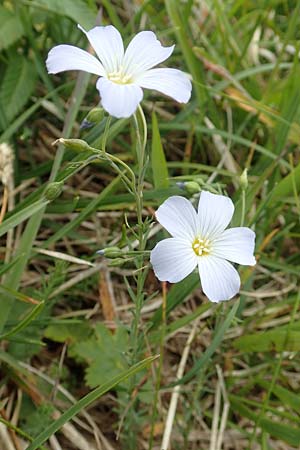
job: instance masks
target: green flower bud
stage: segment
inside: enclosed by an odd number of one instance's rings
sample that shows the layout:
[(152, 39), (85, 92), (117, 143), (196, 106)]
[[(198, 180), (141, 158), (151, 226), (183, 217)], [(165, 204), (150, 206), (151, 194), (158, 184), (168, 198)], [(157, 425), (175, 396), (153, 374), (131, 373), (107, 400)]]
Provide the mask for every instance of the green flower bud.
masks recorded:
[(63, 187), (63, 182), (53, 182), (49, 183), (44, 192), (44, 195), (47, 200), (52, 201), (59, 197), (62, 191)]
[(109, 262), (109, 267), (113, 267), (120, 266), (125, 264), (127, 260), (123, 258), (116, 258)]
[(109, 247), (98, 251), (96, 253), (111, 259), (118, 258), (124, 255), (121, 249), (117, 247)]
[(245, 168), (240, 177), (240, 184), (242, 189), (245, 190), (247, 189), (248, 185), (248, 179), (247, 172), (247, 168)]
[(198, 183), (194, 181), (189, 181), (185, 183), (185, 189), (188, 193), (193, 194), (200, 192), (200, 187)]
[(104, 116), (104, 111), (102, 108), (98, 107), (94, 108), (90, 111), (82, 122), (80, 126), (81, 129), (89, 128), (101, 122)]
[(84, 140), (78, 139), (67, 139), (61, 138), (57, 140), (59, 141), (58, 142), (62, 144), (67, 148), (76, 151), (84, 151), (93, 150)]

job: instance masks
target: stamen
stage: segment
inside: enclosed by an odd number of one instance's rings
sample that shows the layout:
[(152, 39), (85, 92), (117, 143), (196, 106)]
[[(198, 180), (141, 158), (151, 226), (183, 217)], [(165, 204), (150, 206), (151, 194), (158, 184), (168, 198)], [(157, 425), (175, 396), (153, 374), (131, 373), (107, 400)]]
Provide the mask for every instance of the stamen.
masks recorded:
[(124, 74), (124, 70), (123, 66), (120, 66), (120, 69), (117, 71), (112, 72), (108, 74), (108, 79), (118, 84), (128, 84), (132, 82), (131, 76), (125, 73)]
[(192, 246), (192, 247), (194, 251), (197, 256), (204, 256), (209, 254), (211, 250), (210, 249), (210, 241), (211, 240), (207, 239), (196, 238), (193, 243)]

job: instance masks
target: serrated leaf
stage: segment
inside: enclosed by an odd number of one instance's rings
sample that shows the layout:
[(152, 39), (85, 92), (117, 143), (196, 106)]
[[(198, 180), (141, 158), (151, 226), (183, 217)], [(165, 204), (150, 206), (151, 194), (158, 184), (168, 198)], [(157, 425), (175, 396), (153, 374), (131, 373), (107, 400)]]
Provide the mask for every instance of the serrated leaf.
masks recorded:
[(39, 6), (50, 11), (60, 15), (68, 17), (77, 23), (88, 29), (92, 28), (95, 24), (96, 18), (96, 12), (91, 10), (88, 5), (86, 1), (80, 0), (62, 0), (36, 0), (32, 6)]
[(71, 323), (70, 324), (66, 323), (61, 323), (63, 324), (58, 323), (52, 324), (47, 327), (44, 334), (45, 337), (52, 340), (55, 342), (65, 343), (63, 342), (73, 343), (85, 340), (91, 333), (91, 329), (87, 322), (81, 322), (77, 324)]
[(48, 427), (27, 447), (27, 450), (35, 450), (51, 436), (60, 429), (63, 425), (69, 421), (82, 410), (90, 405), (107, 392), (137, 373), (144, 369), (155, 360), (157, 356), (149, 357), (138, 363), (126, 370), (118, 373), (115, 377), (111, 377), (107, 383), (98, 387), (79, 400)]
[(9, 64), (6, 70), (0, 90), (0, 102), (3, 106), (5, 115), (8, 121), (12, 120), (24, 106), (28, 100), (35, 86), (36, 76), (36, 72), (33, 64), (22, 55), (15, 54), (9, 61)]
[(153, 177), (154, 185), (156, 189), (163, 189), (169, 187), (168, 172), (166, 160), (160, 136), (157, 120), (155, 113), (153, 111), (152, 116), (152, 158), (151, 158)]
[(18, 17), (13, 14), (13, 13), (3, 6), (0, 6), (0, 50), (4, 49), (8, 47), (20, 38), (24, 33), (22, 24)]
[(70, 349), (70, 355), (78, 358), (86, 362), (88, 365), (86, 372), (86, 381), (89, 387), (93, 387), (105, 383), (123, 370), (128, 368), (127, 362), (124, 355), (128, 348), (128, 334), (124, 327), (118, 327), (114, 334), (103, 325), (104, 324), (98, 323), (95, 328), (95, 332), (93, 336), (85, 341), (74, 344)]

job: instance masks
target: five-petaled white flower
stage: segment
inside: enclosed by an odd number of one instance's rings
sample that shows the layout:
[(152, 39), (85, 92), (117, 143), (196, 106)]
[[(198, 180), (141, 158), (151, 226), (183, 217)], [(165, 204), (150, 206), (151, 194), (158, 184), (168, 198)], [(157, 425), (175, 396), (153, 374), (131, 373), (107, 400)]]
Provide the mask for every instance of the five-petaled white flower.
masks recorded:
[(233, 216), (234, 206), (230, 198), (220, 195), (215, 195), (203, 190), (200, 196), (198, 210), (198, 214), (191, 202), (183, 197), (175, 196), (169, 198), (159, 207), (156, 213), (156, 218), (172, 236), (172, 237), (159, 242), (152, 251), (150, 259), (155, 273), (159, 280), (175, 283), (180, 281), (188, 275), (198, 266), (202, 288), (206, 296), (213, 302), (228, 300), (238, 293), (240, 286), (240, 278), (238, 272), (227, 260), (235, 263), (253, 266), (256, 262), (254, 255), (255, 234), (251, 229), (244, 227), (226, 229)]
[(191, 83), (187, 75), (180, 70), (167, 68), (152, 68), (166, 60), (173, 52), (174, 46), (163, 47), (152, 31), (140, 31), (130, 42), (125, 52), (122, 39), (118, 30), (112, 26), (98, 26), (86, 32), (79, 24), (78, 26), (85, 33), (99, 59), (79, 48), (69, 45), (58, 45), (50, 50), (46, 63), (49, 74), (72, 70), (80, 70), (101, 76), (96, 85), (101, 97), (103, 108), (111, 115), (118, 118), (131, 116), (135, 111), (143, 96), (142, 88), (154, 89), (173, 98), (180, 103), (187, 103), (191, 94)]

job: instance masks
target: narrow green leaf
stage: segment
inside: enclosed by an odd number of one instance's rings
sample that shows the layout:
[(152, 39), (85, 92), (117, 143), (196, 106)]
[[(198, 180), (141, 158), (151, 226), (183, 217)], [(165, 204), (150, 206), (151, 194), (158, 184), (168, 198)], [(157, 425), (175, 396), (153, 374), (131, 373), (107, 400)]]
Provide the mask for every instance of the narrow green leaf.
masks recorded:
[(255, 422), (259, 421), (259, 425), (264, 431), (269, 433), (272, 436), (283, 441), (288, 443), (289, 445), (296, 446), (300, 445), (300, 429), (292, 427), (290, 425), (282, 423), (283, 422), (273, 421), (264, 416), (260, 418), (260, 415), (254, 412), (248, 408), (241, 402), (237, 396), (230, 395), (229, 399), (232, 406), (234, 410), (243, 416)]
[(165, 188), (169, 188), (168, 172), (166, 160), (163, 148), (161, 141), (157, 119), (154, 111), (152, 114), (152, 155), (151, 160), (154, 185), (156, 189)]
[(33, 215), (45, 207), (49, 202), (49, 201), (44, 199), (36, 202), (31, 205), (28, 206), (23, 209), (15, 214), (14, 214), (6, 220), (0, 225), (0, 236), (4, 235), (8, 230), (12, 229)]
[[(286, 405), (290, 407), (295, 410), (295, 412), (299, 413), (300, 409), (300, 396), (296, 393), (289, 390), (277, 384), (278, 385), (275, 384), (272, 388), (272, 393), (274, 394), (281, 400), (282, 404)], [(258, 383), (266, 389), (270, 388), (271, 383), (265, 380), (259, 380)]]
[(87, 407), (92, 403), (99, 398), (104, 394), (114, 388), (118, 384), (142, 370), (154, 361), (158, 357), (156, 356), (147, 358), (131, 367), (130, 369), (124, 371), (120, 374), (112, 378), (111, 380), (95, 389), (77, 402), (76, 404), (69, 408), (66, 412), (62, 414), (60, 418), (56, 420), (48, 427), (28, 446), (27, 450), (35, 450), (57, 431), (66, 423), (79, 413), (83, 409)]
[(44, 307), (44, 302), (41, 302), (33, 308), (25, 317), (23, 320), (21, 320), (17, 326), (13, 328), (8, 332), (4, 334), (0, 335), (0, 341), (16, 334), (23, 329), (29, 325), (31, 321), (32, 321), (37, 317)]
[(191, 370), (184, 375), (182, 378), (172, 385), (183, 384), (187, 382), (192, 379), (194, 375), (195, 375), (202, 369), (212, 356), (220, 345), (227, 330), (229, 328), (239, 306), (239, 302), (235, 302), (232, 308), (229, 312), (226, 318), (220, 327), (217, 331), (210, 345), (206, 350), (202, 356), (197, 360)]

